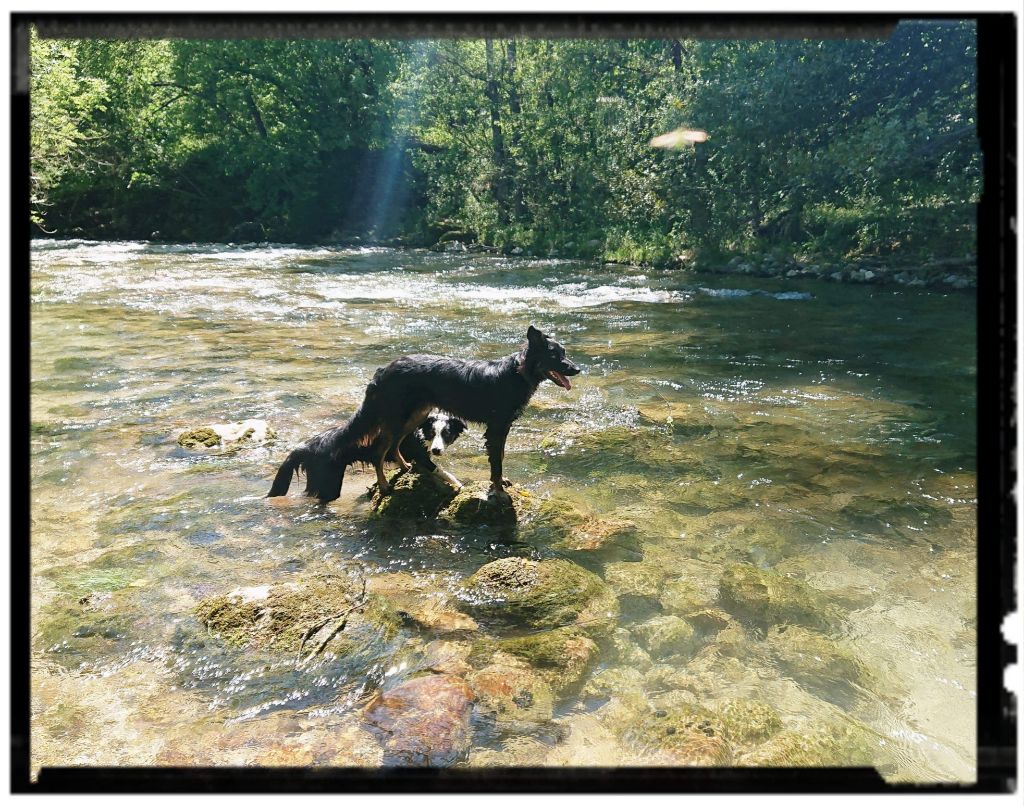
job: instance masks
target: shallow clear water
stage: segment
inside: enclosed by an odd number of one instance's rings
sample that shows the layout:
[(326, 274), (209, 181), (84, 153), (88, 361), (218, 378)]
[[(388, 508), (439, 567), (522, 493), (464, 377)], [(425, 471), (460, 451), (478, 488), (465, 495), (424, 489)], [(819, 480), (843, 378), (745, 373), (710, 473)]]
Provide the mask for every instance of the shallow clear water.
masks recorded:
[[(322, 569), (371, 577), (403, 572), (445, 590), (498, 557), (566, 558), (598, 574), (619, 594), (620, 620), (584, 679), (556, 700), (553, 718), (509, 733), (478, 720), (457, 764), (665, 764), (635, 729), (618, 729), (631, 713), (685, 696), (711, 708), (738, 695), (772, 705), (785, 728), (798, 734), (821, 722), (855, 724), (870, 737), (871, 759), (890, 779), (973, 780), (975, 764), (975, 333), (972, 295), (745, 278), (715, 278), (576, 262), (385, 250), (41, 241), (32, 251), (32, 470), (33, 764), (386, 764), (360, 717), (368, 695), (417, 673), (423, 647), (438, 636), (411, 626), (353, 656), (331, 657), (300, 671), (291, 657), (234, 649), (205, 632), (192, 611), (200, 600), (238, 588), (293, 580)], [(435, 523), (388, 523), (372, 517), (364, 494), (373, 474), (350, 472), (341, 498), (323, 510), (298, 495), (270, 503), (262, 497), (288, 446), (341, 421), (355, 408), (374, 369), (410, 351), (497, 358), (515, 350), (530, 322), (554, 333), (584, 370), (569, 392), (545, 383), (509, 436), (505, 473), (536, 497), (569, 502), (597, 517), (627, 514), (636, 525), (636, 539), (575, 550), (556, 547), (537, 530), (451, 529)], [(725, 568), (753, 566), (812, 586), (839, 616), (828, 638), (864, 672), (856, 681), (803, 667), (808, 648), (786, 648), (777, 634), (722, 609), (714, 591)], [(665, 613), (667, 590), (680, 578), (695, 582), (730, 629), (708, 634), (694, 656), (658, 657), (644, 626)], [(226, 455), (201, 455), (177, 447), (176, 436), (188, 426), (265, 418), (278, 433), (279, 441)], [(442, 465), (466, 482), (488, 477), (479, 428), (456, 443)], [(623, 688), (595, 696), (590, 678), (622, 673)], [(500, 628), (481, 623), (479, 637), (502, 637)]]

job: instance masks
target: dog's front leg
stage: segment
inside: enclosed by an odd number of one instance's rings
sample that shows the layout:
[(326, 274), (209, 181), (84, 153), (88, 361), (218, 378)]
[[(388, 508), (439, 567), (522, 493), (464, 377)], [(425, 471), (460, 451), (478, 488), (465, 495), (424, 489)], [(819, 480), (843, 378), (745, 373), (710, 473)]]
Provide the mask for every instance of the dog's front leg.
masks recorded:
[(463, 489), (464, 484), (451, 474), (443, 469), (435, 466), (434, 472), (438, 474), (441, 478), (454, 487), (459, 490)]
[(510, 496), (505, 489), (505, 480), (503, 476), (503, 463), (505, 446), (511, 423), (506, 422), (498, 424), (489, 424), (485, 431), (484, 438), (490, 465), (491, 494), (500, 499), (510, 500)]

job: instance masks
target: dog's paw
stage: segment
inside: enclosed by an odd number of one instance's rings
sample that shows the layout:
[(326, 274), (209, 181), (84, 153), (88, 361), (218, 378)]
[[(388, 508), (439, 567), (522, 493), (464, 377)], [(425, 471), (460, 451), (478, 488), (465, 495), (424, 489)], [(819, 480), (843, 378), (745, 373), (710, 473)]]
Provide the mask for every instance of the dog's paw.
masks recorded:
[(493, 482), (488, 492), (488, 496), (493, 498), (497, 501), (503, 503), (510, 503), (512, 499), (509, 493), (504, 488), (504, 486), (497, 486)]
[(514, 484), (513, 483), (510, 479), (503, 477), (502, 479), (502, 483), (504, 487), (510, 487)]

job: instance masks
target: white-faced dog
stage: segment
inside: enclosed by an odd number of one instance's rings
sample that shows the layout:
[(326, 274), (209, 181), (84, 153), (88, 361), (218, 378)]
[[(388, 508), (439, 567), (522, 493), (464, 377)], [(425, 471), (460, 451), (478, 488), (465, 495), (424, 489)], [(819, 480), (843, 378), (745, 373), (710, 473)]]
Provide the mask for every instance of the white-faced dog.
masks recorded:
[[(345, 442), (346, 426), (340, 426), (319, 434), (291, 452), (278, 471), (268, 497), (280, 496), (286, 494), (294, 472), (300, 470), (306, 473), (306, 494), (325, 503), (338, 498), (347, 467), (355, 462), (372, 463), (375, 459), (377, 447), (374, 443), (350, 445)], [(427, 416), (416, 430), (401, 442), (401, 453), (423, 473), (436, 472), (450, 484), (458, 489), (462, 488), (462, 483), (449, 473), (437, 467), (430, 457), (442, 455), (467, 427), (466, 421), (435, 410)], [(393, 453), (388, 457), (389, 461), (396, 461)]]

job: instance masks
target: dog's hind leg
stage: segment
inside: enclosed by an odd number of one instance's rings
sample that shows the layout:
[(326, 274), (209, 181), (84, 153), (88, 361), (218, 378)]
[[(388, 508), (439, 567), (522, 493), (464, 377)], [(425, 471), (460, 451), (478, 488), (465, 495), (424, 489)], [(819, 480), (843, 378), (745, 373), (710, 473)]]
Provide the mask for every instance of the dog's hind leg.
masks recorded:
[(510, 499), (509, 495), (504, 489), (506, 481), (503, 476), (503, 463), (505, 446), (511, 423), (488, 423), (484, 436), (491, 472), (490, 478), (491, 482), (491, 491), (498, 499)]
[(330, 479), (325, 481), (318, 495), (318, 499), (321, 504), (326, 504), (340, 497), (346, 467), (343, 464)]
[(406, 437), (416, 430), (429, 412), (431, 407), (427, 406), (416, 410), (405, 421), (396, 437), (394, 444), (394, 455), (398, 464), (403, 471), (407, 471), (411, 469), (411, 465), (404, 457), (401, 452), (401, 446)]
[(372, 463), (376, 474), (378, 491), (381, 496), (390, 494), (391, 488), (384, 473), (384, 462), (392, 447), (392, 437), (386, 432), (382, 431), (373, 447), (374, 451), (372, 459)]

